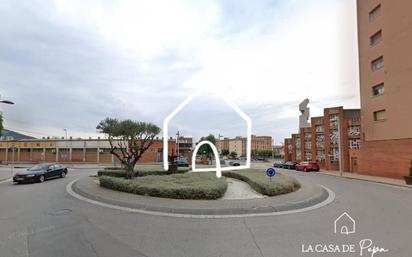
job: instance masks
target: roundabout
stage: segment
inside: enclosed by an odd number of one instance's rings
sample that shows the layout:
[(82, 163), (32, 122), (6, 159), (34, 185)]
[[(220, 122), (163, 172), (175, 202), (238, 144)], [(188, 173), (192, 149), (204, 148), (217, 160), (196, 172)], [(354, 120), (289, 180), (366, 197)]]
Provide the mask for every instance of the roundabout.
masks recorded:
[(130, 212), (152, 215), (185, 218), (232, 218), (281, 215), (304, 212), (317, 209), (332, 203), (335, 197), (333, 191), (323, 186), (306, 182), (301, 184), (301, 188), (295, 192), (271, 197), (265, 197), (252, 199), (232, 200), (188, 200), (170, 199), (138, 195), (115, 191), (100, 187), (91, 177), (84, 177), (73, 181), (67, 185), (66, 190), (70, 195), (78, 199), (92, 204), (114, 209)]

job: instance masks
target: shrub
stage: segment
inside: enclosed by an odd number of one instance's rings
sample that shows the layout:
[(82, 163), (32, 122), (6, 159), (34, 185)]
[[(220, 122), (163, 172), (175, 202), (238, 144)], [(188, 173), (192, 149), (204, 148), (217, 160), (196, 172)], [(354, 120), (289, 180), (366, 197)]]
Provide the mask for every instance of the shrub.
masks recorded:
[(97, 174), (99, 177), (102, 176), (119, 177), (125, 177), (126, 175), (125, 171), (119, 170), (99, 170), (97, 173)]
[(227, 188), (227, 184), (224, 178), (217, 178), (214, 173), (189, 173), (185, 174), (175, 174), (168, 176), (155, 176), (151, 175), (142, 177), (138, 177), (130, 180), (124, 178), (105, 176), (99, 177), (101, 187), (103, 187), (118, 191), (126, 192), (141, 195), (145, 195), (157, 197), (180, 199), (217, 199), (223, 196)]
[(241, 180), (247, 183), (256, 191), (264, 195), (272, 196), (289, 193), (295, 191), (300, 188), (300, 184), (295, 178), (277, 173), (271, 180), (266, 176), (265, 172), (261, 170), (257, 170), (249, 169), (250, 170), (236, 171), (229, 171), (223, 172), (223, 176), (229, 177)]
[(412, 161), (411, 159), (409, 171), (409, 176), (412, 176)]
[[(126, 177), (126, 174), (124, 170), (101, 170), (97, 172), (98, 177), (99, 176), (103, 176), (120, 177)], [(162, 170), (156, 170), (152, 169), (146, 170), (142, 169), (144, 170), (139, 170), (139, 171), (138, 175), (136, 172), (135, 177), (136, 175), (139, 177), (153, 175), (170, 175), (170, 172)], [(180, 168), (174, 173), (178, 173), (180, 174), (188, 172), (190, 170), (187, 168)]]
[(124, 170), (124, 168), (120, 167), (105, 167), (104, 170)]

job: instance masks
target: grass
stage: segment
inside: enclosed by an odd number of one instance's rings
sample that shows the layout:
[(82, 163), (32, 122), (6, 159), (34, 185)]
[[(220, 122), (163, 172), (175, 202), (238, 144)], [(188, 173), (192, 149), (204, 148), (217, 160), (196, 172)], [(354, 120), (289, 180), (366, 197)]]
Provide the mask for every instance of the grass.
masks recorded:
[(250, 169), (246, 170), (234, 171), (227, 171), (223, 172), (223, 176), (229, 177), (241, 180), (247, 183), (256, 191), (264, 195), (272, 196), (289, 193), (298, 190), (300, 186), (299, 182), (295, 178), (278, 173), (273, 177), (271, 181), (263, 170)]
[(100, 186), (114, 190), (141, 195), (145, 195), (157, 197), (180, 199), (194, 199), (198, 200), (203, 199), (217, 199), (223, 196), (227, 188), (227, 184), (224, 177), (217, 179), (214, 173), (186, 173), (184, 174), (175, 174), (167, 176), (155, 176), (151, 175), (147, 176), (139, 177), (129, 180), (123, 178), (106, 176), (99, 176)]

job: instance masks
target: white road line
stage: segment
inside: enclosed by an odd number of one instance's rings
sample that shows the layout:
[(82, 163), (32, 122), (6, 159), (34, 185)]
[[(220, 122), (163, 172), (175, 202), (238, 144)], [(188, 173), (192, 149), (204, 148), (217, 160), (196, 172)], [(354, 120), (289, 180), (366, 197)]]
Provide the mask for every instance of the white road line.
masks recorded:
[(307, 207), (301, 209), (286, 211), (275, 212), (267, 213), (243, 214), (221, 215), (205, 215), (183, 214), (171, 213), (152, 211), (137, 209), (115, 205), (101, 202), (84, 197), (80, 195), (73, 191), (72, 186), (79, 180), (77, 179), (67, 184), (66, 189), (67, 193), (76, 198), (83, 201), (96, 205), (113, 209), (136, 213), (151, 215), (160, 216), (172, 217), (179, 218), (206, 218), (210, 219), (225, 218), (236, 218), (253, 217), (272, 216), (276, 216), (290, 214), (300, 213), (314, 210), (325, 206), (333, 202), (335, 198), (335, 195), (333, 191), (327, 188), (322, 185), (319, 185), (327, 191), (329, 195), (327, 199), (320, 203)]
[(8, 182), (11, 182), (12, 180), (12, 178), (7, 179), (2, 181), (0, 181), (0, 184)]

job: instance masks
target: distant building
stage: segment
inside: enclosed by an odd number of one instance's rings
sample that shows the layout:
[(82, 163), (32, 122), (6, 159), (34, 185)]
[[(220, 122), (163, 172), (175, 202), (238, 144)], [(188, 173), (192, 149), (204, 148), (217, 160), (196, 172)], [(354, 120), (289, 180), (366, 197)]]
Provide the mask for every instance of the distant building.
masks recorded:
[[(234, 152), (235, 152), (240, 156), (246, 156), (246, 150), (247, 138), (238, 136), (232, 139), (228, 138), (224, 138), (223, 140), (220, 140), (220, 142), (222, 150), (225, 149), (229, 151), (229, 153)], [(272, 137), (270, 136), (260, 136), (252, 135), (251, 140), (251, 150), (254, 151), (271, 151), (272, 149)]]
[(176, 151), (178, 151), (178, 154), (180, 158), (188, 160), (191, 160), (193, 148), (193, 140), (191, 137), (187, 137), (179, 136), (177, 140), (177, 144)]
[(284, 158), (285, 154), (285, 146), (283, 145), (277, 145), (273, 146), (273, 154), (275, 158)]
[[(339, 159), (343, 160), (341, 166), (343, 171), (352, 172), (357, 172), (358, 168), (358, 160), (360, 141), (360, 109), (343, 109), (343, 107), (325, 108), (323, 117), (311, 117), (311, 123), (309, 128), (301, 128), (298, 134), (292, 134), (290, 138), (285, 139), (285, 161), (294, 161), (298, 162), (305, 161), (317, 161), (322, 169), (333, 170), (339, 170)], [(343, 153), (340, 154), (340, 148)]]
[(358, 172), (364, 174), (400, 178), (408, 174), (409, 166), (412, 159), (412, 121), (411, 117), (412, 103), (412, 17), (411, 13), (412, 7), (412, 0), (357, 0), (357, 6), (360, 82), (360, 89), (362, 125), (362, 139), (358, 163)]
[[(108, 139), (70, 139), (66, 140), (62, 139), (24, 139), (20, 140), (4, 140), (0, 141), (0, 162), (6, 163), (17, 162), (26, 163), (49, 162), (60, 162), (69, 163), (73, 162), (88, 163), (109, 163), (120, 162), (110, 152), (110, 145)], [(148, 163), (163, 162), (163, 139), (156, 139), (151, 147), (143, 155), (139, 162)], [(169, 139), (169, 150), (175, 152), (176, 148), (176, 140)]]

